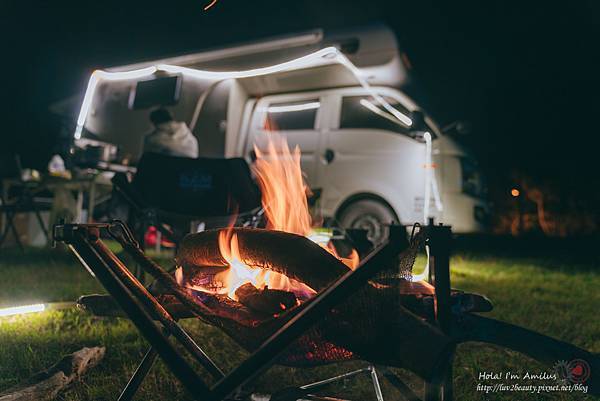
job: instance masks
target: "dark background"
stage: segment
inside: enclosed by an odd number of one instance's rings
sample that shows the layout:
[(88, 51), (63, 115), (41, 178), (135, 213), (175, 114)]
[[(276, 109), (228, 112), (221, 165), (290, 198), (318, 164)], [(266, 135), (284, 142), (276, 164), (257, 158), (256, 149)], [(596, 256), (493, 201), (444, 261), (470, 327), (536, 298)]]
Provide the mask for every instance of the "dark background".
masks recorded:
[(16, 152), (23, 154), (25, 165), (44, 167), (56, 142), (56, 128), (48, 121), (47, 104), (77, 93), (83, 94), (87, 80), (94, 69), (184, 53), (225, 44), (319, 27), (337, 28), (383, 21), (396, 31), (401, 46), (412, 62), (415, 85), (410, 94), (443, 126), (457, 119), (472, 121), (473, 133), (461, 139), (473, 148), (487, 172), (493, 196), (502, 197), (523, 177), (551, 187), (558, 197), (568, 194), (594, 203), (599, 196), (596, 138), (600, 73), (598, 68), (600, 29), (600, 3), (593, 1), (541, 2), (515, 1), (496, 2), (416, 1), (321, 1), (219, 0), (216, 6), (205, 12), (203, 0), (85, 2), (4, 0), (0, 4), (3, 70), (1, 154), (4, 159)]

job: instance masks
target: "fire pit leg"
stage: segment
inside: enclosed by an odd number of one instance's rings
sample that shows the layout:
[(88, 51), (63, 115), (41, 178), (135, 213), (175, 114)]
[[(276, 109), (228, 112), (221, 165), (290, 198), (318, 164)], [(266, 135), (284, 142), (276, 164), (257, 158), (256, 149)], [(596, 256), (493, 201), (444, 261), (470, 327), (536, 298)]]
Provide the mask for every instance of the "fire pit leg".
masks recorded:
[(147, 352), (136, 370), (119, 397), (117, 401), (128, 401), (132, 400), (137, 391), (138, 391), (139, 387), (149, 372), (153, 365), (158, 355), (155, 349), (151, 347)]
[(425, 382), (424, 395), (424, 401), (453, 401), (452, 373), (453, 351), (451, 351), (445, 359), (441, 361), (437, 374), (429, 381)]
[(379, 380), (376, 369), (373, 365), (369, 365), (368, 367), (349, 372), (330, 378), (326, 379), (299, 387), (300, 390), (307, 392), (303, 395), (309, 395), (309, 391), (313, 390), (314, 391), (320, 389), (338, 381), (342, 381), (361, 374), (369, 374), (373, 385), (375, 394), (377, 401), (384, 401), (384, 400)]
[(383, 366), (378, 366), (383, 375), (391, 385), (395, 387), (399, 391), (406, 401), (422, 401), (402, 380), (387, 367)]
[[(450, 259), (452, 234), (449, 226), (439, 225), (433, 225), (433, 218), (427, 228), (429, 236), (429, 244), (431, 248), (430, 273), (430, 282), (435, 287), (434, 306), (436, 323), (444, 333), (448, 334), (452, 331), (453, 317), (451, 306)], [(453, 397), (453, 378), (452, 365), (454, 350), (450, 350), (446, 359), (440, 362), (440, 366), (437, 374), (430, 382), (425, 383), (425, 401), (452, 401)]]
[(384, 401), (381, 388), (375, 367), (372, 365), (368, 367), (371, 377), (374, 388), (375, 394), (378, 401)]
[(349, 372), (333, 377), (316, 382), (299, 387), (303, 390), (314, 390), (318, 389), (335, 382), (342, 380), (344, 380), (357, 375), (368, 372), (370, 368), (366, 367), (368, 368), (364, 368)]
[(337, 376), (299, 387), (302, 390), (317, 390), (335, 382), (343, 380), (362, 374), (369, 374), (373, 385), (377, 401), (384, 401), (384, 399), (377, 371), (378, 368), (384, 376), (402, 395), (405, 400), (410, 401), (421, 401), (419, 397), (413, 393), (411, 389), (405, 384), (388, 368), (384, 366), (379, 366), (376, 370), (376, 367), (372, 365), (368, 366), (368, 367), (353, 371)]

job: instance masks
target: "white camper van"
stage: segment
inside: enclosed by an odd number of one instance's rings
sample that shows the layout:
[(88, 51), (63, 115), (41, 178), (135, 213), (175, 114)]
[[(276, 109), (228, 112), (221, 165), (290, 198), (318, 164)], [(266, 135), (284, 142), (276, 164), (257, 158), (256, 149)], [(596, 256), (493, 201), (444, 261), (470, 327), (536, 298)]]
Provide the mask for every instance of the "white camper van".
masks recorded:
[(407, 224), (427, 221), (429, 217), (453, 226), (453, 232), (465, 233), (483, 230), (488, 211), (482, 177), (472, 156), (450, 137), (443, 135), (439, 128), (401, 89), (407, 81), (408, 71), (393, 33), (385, 27), (377, 26), (330, 34), (317, 30), (245, 45), (97, 71), (92, 74), (78, 119), (74, 142), (84, 144), (90, 140), (107, 142), (118, 146), (120, 155), (134, 161), (140, 157), (144, 136), (151, 128), (148, 116), (152, 109), (160, 105), (167, 106), (177, 120), (186, 122), (198, 140), (200, 157), (243, 157), (252, 162), (253, 144), (259, 144), (266, 131), (275, 129), (286, 138), (291, 146), (299, 145), (302, 153), (302, 166), (310, 187), (320, 192), (319, 208), (322, 215), (338, 222), (342, 227), (367, 227), (373, 240), (379, 240), (385, 233), (385, 224), (395, 220)]

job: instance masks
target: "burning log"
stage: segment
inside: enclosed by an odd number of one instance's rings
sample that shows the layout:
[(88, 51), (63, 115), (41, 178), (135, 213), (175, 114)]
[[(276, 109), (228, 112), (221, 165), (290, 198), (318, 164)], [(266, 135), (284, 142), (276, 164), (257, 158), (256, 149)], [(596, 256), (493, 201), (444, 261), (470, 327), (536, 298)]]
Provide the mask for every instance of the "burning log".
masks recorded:
[(271, 315), (276, 315), (297, 305), (297, 297), (292, 293), (287, 291), (265, 288), (261, 290), (256, 288), (253, 284), (247, 283), (238, 288), (235, 293), (238, 298), (240, 303), (255, 311)]
[(27, 401), (52, 400), (62, 391), (78, 380), (90, 369), (97, 365), (103, 358), (105, 354), (105, 347), (95, 347), (89, 348), (85, 347), (78, 351), (66, 356), (60, 361), (48, 369), (35, 375), (23, 384), (12, 388), (0, 394), (0, 401)]
[[(285, 275), (290, 278), (306, 284), (316, 291), (319, 291), (347, 272), (348, 268), (332, 255), (318, 245), (302, 236), (285, 232), (256, 229), (238, 228), (232, 228), (233, 234), (237, 235), (241, 262), (254, 267), (271, 270)], [(210, 230), (186, 236), (180, 245), (176, 259), (177, 263), (186, 270), (207, 267), (223, 267), (229, 265), (218, 248), (220, 230)]]

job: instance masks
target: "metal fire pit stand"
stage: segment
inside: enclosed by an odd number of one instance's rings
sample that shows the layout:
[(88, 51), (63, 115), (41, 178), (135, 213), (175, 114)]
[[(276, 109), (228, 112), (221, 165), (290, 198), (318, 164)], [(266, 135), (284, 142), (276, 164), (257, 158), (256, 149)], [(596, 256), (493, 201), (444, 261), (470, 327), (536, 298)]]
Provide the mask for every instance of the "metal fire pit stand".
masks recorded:
[[(125, 246), (126, 251), (133, 253), (134, 258), (145, 258), (135, 243), (124, 223), (115, 222), (104, 224), (67, 224), (54, 226), (54, 240), (66, 243), (82, 264), (99, 280), (169, 368), (196, 399), (207, 401), (219, 401), (232, 396), (240, 388), (270, 367), (281, 353), (332, 308), (358, 290), (390, 260), (399, 254), (409, 246), (404, 230), (391, 230), (390, 237), (363, 260), (358, 268), (342, 276), (303, 307), (252, 354), (236, 368), (225, 375), (180, 326), (170, 314), (159, 302), (129, 271), (126, 267), (101, 241), (101, 232), (108, 233)], [(149, 351), (132, 380), (131, 391), (125, 390), (120, 399), (130, 399), (152, 364), (154, 351)], [(189, 357), (193, 358), (218, 381), (211, 388), (202, 379), (189, 361)], [(159, 266), (146, 259), (143, 267), (151, 274), (165, 279), (164, 275), (170, 276)], [(187, 307), (199, 308), (197, 304), (189, 304), (190, 300), (183, 291), (173, 294)], [(169, 341), (170, 335), (185, 349), (185, 355)], [(121, 230), (121, 234), (116, 234), (117, 230)]]
[[(54, 238), (67, 244), (87, 269), (99, 280), (152, 346), (121, 395), (120, 400), (131, 400), (158, 354), (194, 397), (203, 401), (220, 401), (232, 396), (245, 384), (269, 368), (281, 352), (336, 305), (357, 291), (384, 266), (408, 247), (406, 233), (402, 227), (392, 226), (390, 238), (364, 259), (356, 270), (350, 271), (297, 310), (295, 315), (233, 371), (225, 375), (179, 326), (173, 317), (100, 240), (101, 231), (108, 233), (120, 243), (147, 272), (163, 283), (171, 281), (173, 295), (193, 314), (200, 316), (208, 312), (173, 281), (173, 277), (145, 256), (124, 224), (117, 222), (108, 224), (69, 224), (54, 227)], [(470, 313), (451, 311), (450, 294), (449, 262), (451, 243), (450, 227), (435, 225), (431, 222), (425, 229), (430, 250), (430, 280), (434, 287), (435, 320), (439, 328), (449, 336), (454, 344), (472, 341), (492, 344), (519, 352), (551, 367), (558, 361), (579, 361), (589, 367), (585, 384), (589, 389), (588, 394), (600, 394), (600, 356), (570, 344), (518, 326)], [(452, 362), (455, 349), (451, 346), (447, 353), (438, 359), (434, 375), (425, 385), (424, 398), (420, 398), (387, 367), (377, 366), (377, 371), (372, 367), (349, 373), (347, 377), (363, 373), (371, 373), (374, 385), (378, 388), (378, 372), (409, 401), (452, 401)], [(295, 394), (274, 394), (270, 401), (287, 401), (300, 399), (325, 400), (309, 393), (339, 379), (337, 377), (295, 389)], [(210, 389), (188, 362), (192, 357), (218, 381)], [(173, 346), (168, 336), (182, 345), (185, 354)]]

